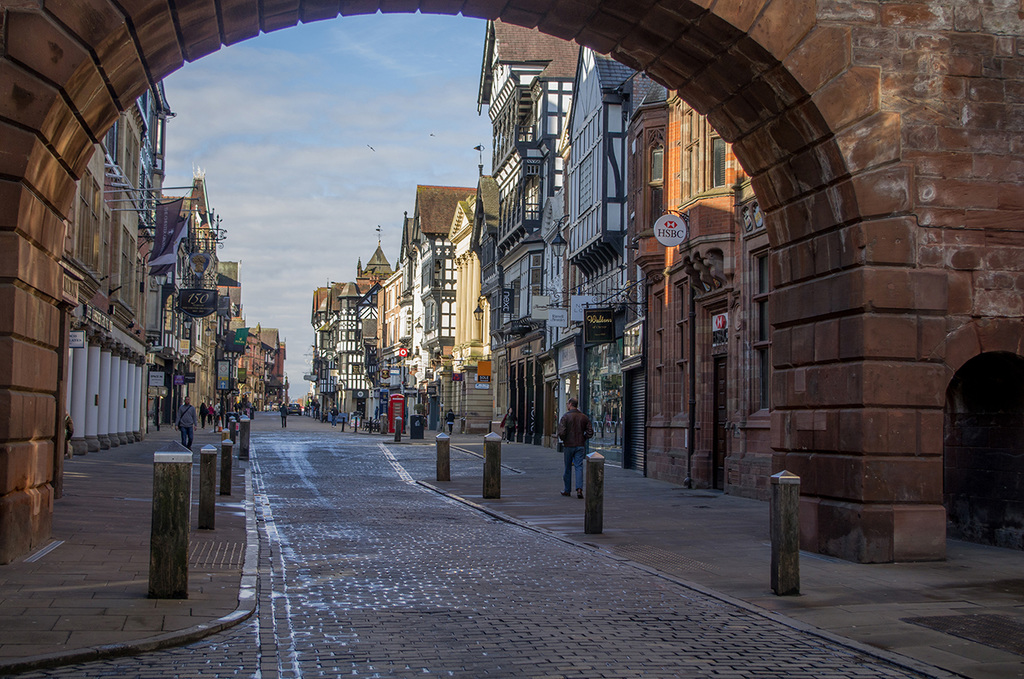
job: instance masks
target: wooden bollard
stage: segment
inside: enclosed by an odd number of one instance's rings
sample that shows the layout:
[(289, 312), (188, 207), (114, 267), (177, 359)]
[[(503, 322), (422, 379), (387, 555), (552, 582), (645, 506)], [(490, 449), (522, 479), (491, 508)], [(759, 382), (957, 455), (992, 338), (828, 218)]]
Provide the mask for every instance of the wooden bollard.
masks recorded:
[(229, 418), (229, 435), (230, 439), (234, 444), (237, 440), (238, 428), (238, 423), (236, 417)]
[(603, 532), (603, 493), (605, 457), (598, 453), (591, 453), (586, 459), (585, 486), (586, 484), (585, 502), (584, 530), (586, 534), (599, 534)]
[(501, 497), (501, 437), (493, 432), (484, 436), (484, 451), (483, 498), (496, 499)]
[(238, 440), (239, 449), (238, 456), (239, 460), (248, 460), (250, 451), (250, 437), (251, 423), (250, 418), (243, 416), (239, 419), (238, 429), (239, 427)]
[(443, 433), (436, 436), (436, 453), (437, 457), (436, 466), (436, 479), (438, 482), (451, 480), (450, 473), (450, 437)]
[(220, 484), (220, 495), (231, 495), (232, 482), (231, 478), (232, 474), (232, 456), (234, 443), (229, 439), (222, 440), (221, 453), (221, 462), (220, 467), (221, 471)]
[(213, 530), (215, 526), (216, 484), (216, 471), (217, 451), (215, 446), (211, 445), (202, 446), (200, 453), (199, 509), (198, 516), (198, 529)]
[(799, 552), (799, 511), (800, 477), (787, 471), (782, 471), (771, 476), (770, 532), (771, 536), (771, 587), (776, 595), (795, 595), (800, 593)]
[(402, 432), (403, 418), (399, 417), (395, 417), (394, 420), (394, 442), (401, 442), (402, 436)]
[(148, 597), (166, 599), (172, 598), (183, 599), (188, 598), (188, 568), (192, 465), (192, 454), (188, 452), (156, 452), (154, 456), (154, 466)]

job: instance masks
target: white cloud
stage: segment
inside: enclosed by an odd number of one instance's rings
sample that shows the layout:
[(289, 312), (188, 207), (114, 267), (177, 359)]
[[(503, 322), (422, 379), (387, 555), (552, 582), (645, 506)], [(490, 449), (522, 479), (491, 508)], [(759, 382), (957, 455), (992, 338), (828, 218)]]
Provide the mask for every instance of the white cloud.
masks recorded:
[(476, 96), (484, 23), (465, 19), (377, 16), (302, 26), (228, 48), (185, 67), (167, 80), (167, 99), (177, 115), (168, 125), (168, 186), (188, 185), (194, 167), (205, 171), (212, 203), (229, 235), (219, 257), (240, 262), (246, 320), (279, 329), (288, 343), (287, 369), (294, 397), (306, 393), (304, 355), (313, 339), (309, 321), (313, 288), (333, 281), (353, 280), (358, 257), (367, 262), (377, 245), (376, 225), (381, 224), (383, 248), (394, 265), (404, 211), (413, 212), (416, 184), (475, 186), (478, 161), (476, 144), (490, 145), (490, 128), (486, 116), (476, 116)]

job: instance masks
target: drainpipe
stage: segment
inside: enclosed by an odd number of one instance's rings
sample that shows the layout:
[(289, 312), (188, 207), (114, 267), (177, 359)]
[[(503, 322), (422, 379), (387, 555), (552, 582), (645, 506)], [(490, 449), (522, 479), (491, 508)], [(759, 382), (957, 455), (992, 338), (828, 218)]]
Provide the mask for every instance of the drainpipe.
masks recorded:
[(692, 488), (692, 462), (695, 446), (696, 415), (695, 411), (696, 401), (695, 393), (696, 383), (696, 325), (695, 292), (692, 281), (688, 281), (689, 295), (689, 312), (688, 316), (689, 330), (689, 351), (688, 370), (689, 374), (688, 425), (687, 458), (687, 473), (683, 484), (687, 488)]

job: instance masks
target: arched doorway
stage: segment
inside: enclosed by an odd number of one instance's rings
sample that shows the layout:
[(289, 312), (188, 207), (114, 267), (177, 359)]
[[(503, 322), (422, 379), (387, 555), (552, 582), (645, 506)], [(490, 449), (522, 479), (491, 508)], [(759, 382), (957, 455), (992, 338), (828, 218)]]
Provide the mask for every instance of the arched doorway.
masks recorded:
[[(971, 277), (971, 271), (1016, 272), (1024, 253), (1024, 172), (1016, 155), (1019, 113), (1012, 93), (1022, 88), (1021, 22), (1014, 8), (985, 5), (963, 14), (931, 11), (929, 3), (844, 9), (835, 3), (728, 0), (625, 3), (620, 0), (556, 0), (538, 4), (483, 0), (233, 2), (171, 4), (158, 0), (119, 3), (97, 0), (88, 4), (34, 3), (0, 8), (0, 311), (0, 465), (8, 469), (0, 488), (0, 564), (28, 550), (48, 536), (53, 501), (51, 460), (63, 443), (58, 421), (61, 399), (59, 314), (64, 223), (93, 144), (142, 91), (188, 62), (245, 39), (305, 22), (356, 14), (417, 11), (503, 19), (594, 48), (654, 77), (693, 105), (729, 143), (752, 180), (771, 240), (772, 403), (771, 434), (775, 469), (787, 468), (804, 478), (801, 512), (803, 547), (862, 562), (942, 558), (946, 516), (936, 484), (919, 484), (920, 473), (941, 470), (942, 446), (931, 434), (941, 420), (946, 371), (929, 358), (960, 323), (1019, 314), (1019, 296), (991, 277)], [(991, 243), (982, 234), (997, 227), (1001, 238)], [(30, 423), (13, 414), (37, 413)]]
[(973, 358), (957, 371), (946, 392), (944, 439), (944, 503), (947, 509), (949, 537), (1014, 549), (1024, 549), (1024, 357), (1008, 352), (989, 352)]

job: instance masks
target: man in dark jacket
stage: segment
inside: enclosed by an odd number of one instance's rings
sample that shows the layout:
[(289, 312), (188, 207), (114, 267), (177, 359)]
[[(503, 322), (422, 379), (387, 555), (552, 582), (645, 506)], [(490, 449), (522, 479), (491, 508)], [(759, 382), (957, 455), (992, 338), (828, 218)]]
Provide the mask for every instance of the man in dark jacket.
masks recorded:
[(560, 419), (557, 430), (558, 437), (563, 441), (564, 466), (563, 483), (564, 489), (561, 495), (570, 496), (572, 473), (573, 466), (576, 471), (576, 489), (578, 498), (583, 499), (583, 463), (586, 441), (594, 435), (593, 427), (589, 417), (578, 410), (578, 400), (570, 397), (566, 414)]
[(194, 428), (198, 422), (198, 418), (195, 407), (191, 405), (189, 396), (185, 396), (184, 402), (178, 409), (175, 421), (175, 426), (180, 430), (181, 438), (181, 442), (184, 447), (191, 449), (193, 441), (193, 434)]

